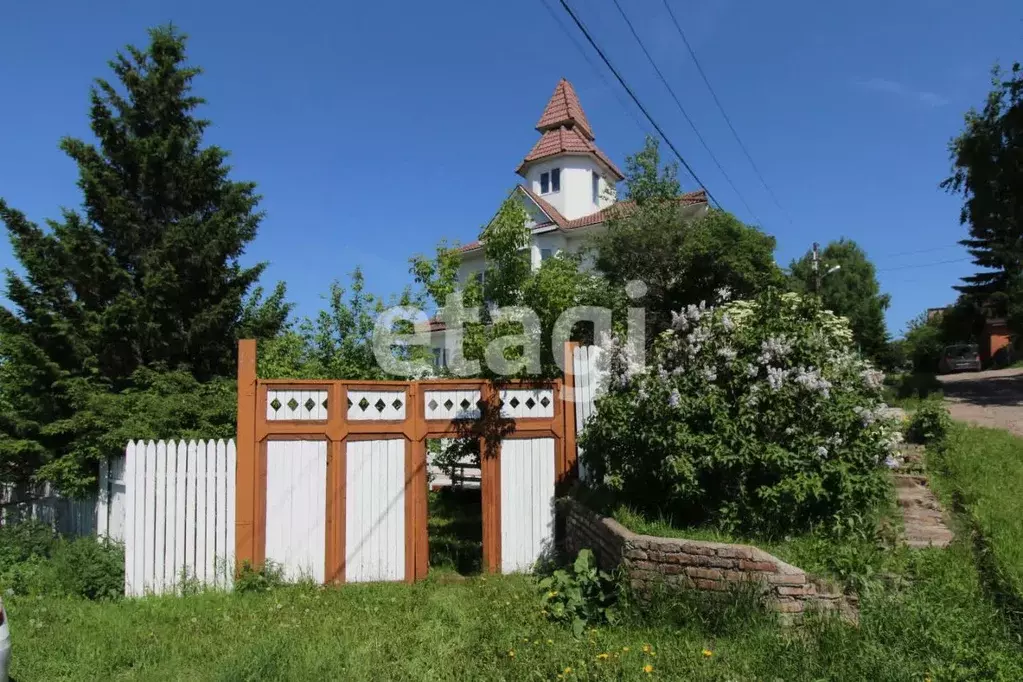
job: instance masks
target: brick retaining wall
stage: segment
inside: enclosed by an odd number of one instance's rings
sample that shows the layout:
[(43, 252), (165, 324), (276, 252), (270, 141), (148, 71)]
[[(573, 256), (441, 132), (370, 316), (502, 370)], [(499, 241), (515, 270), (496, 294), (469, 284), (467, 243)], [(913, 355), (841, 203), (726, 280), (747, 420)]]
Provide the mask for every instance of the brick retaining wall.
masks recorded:
[(636, 534), (610, 518), (600, 516), (573, 499), (567, 498), (558, 501), (563, 531), (561, 540), (564, 549), (573, 557), (580, 549), (591, 548), (602, 570), (622, 568), (631, 587), (642, 592), (656, 585), (683, 586), (720, 594), (736, 584), (750, 583), (759, 585), (763, 592), (767, 606), (780, 614), (785, 621), (798, 620), (804, 612), (814, 609), (836, 612), (852, 622), (857, 622), (856, 598), (845, 595), (835, 586), (752, 546), (656, 537)]

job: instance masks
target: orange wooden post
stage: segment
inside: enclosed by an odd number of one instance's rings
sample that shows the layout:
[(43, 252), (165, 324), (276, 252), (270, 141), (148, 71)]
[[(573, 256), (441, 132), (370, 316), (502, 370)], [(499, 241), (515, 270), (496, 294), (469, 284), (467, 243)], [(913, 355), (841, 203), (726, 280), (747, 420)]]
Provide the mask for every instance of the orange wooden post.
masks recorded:
[(256, 549), (254, 541), (255, 501), (257, 474), (256, 468), (257, 460), (255, 435), (256, 425), (257, 379), (256, 371), (257, 357), (256, 340), (247, 339), (238, 341), (237, 395), (237, 427), (236, 444), (237, 458), (236, 481), (236, 563), (239, 568), (243, 562), (255, 563)]
[[(481, 474), (481, 490), (483, 533), (483, 560), (485, 568), (489, 573), (499, 573), (501, 569), (501, 492), (500, 441), (488, 442), (489, 429), (484, 426), (484, 435), (479, 438)], [(480, 416), (484, 419), (500, 420), (500, 412), (497, 393), (491, 381), (486, 381), (481, 384), (481, 397), (486, 408), (486, 413)]]
[(562, 394), (564, 425), (565, 480), (575, 480), (578, 475), (577, 463), (578, 455), (576, 440), (576, 403), (577, 399), (574, 370), (574, 360), (578, 347), (578, 342), (568, 341), (565, 343), (564, 356), (565, 367)]

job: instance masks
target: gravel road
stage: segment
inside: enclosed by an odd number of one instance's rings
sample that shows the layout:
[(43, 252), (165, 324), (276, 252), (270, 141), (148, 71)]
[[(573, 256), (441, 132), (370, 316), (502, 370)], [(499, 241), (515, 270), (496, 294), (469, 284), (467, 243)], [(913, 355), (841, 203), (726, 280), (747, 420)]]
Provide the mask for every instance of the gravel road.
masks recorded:
[(963, 373), (939, 376), (947, 404), (953, 418), (989, 427), (1003, 428), (1023, 437), (1023, 368)]

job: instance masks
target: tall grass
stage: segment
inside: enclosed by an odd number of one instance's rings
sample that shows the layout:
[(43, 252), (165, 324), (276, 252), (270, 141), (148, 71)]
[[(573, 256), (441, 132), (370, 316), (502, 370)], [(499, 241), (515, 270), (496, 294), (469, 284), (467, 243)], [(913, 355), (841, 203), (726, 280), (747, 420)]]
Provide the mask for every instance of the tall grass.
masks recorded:
[(1002, 592), (999, 596), (1015, 621), (1023, 627), (1023, 439), (1002, 430), (956, 424), (941, 447), (928, 448), (928, 466), (938, 474), (939, 491), (966, 516), (968, 531), (974, 532), (977, 558), (995, 590)]

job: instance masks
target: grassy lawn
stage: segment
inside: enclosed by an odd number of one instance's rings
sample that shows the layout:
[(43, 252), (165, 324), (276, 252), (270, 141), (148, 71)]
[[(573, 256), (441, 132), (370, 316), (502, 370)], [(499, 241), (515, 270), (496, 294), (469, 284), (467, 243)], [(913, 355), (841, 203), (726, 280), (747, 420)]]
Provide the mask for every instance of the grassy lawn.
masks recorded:
[(928, 457), (931, 469), (938, 473), (938, 483), (945, 498), (959, 506), (972, 529), (977, 532), (978, 552), (981, 560), (990, 569), (997, 588), (1007, 592), (1013, 603), (1006, 605), (1015, 611), (1014, 617), (1023, 625), (1023, 612), (1018, 611), (1023, 603), (1023, 439), (1002, 430), (956, 424), (944, 449), (930, 451)]
[(874, 680), (1023, 679), (1023, 656), (1009, 638), (1000, 615), (983, 598), (968, 548), (957, 546), (945, 551), (929, 550), (915, 554), (908, 569), (914, 580), (909, 588), (866, 595), (859, 629), (829, 621), (786, 632), (752, 610), (700, 609), (688, 603), (660, 604), (658, 614), (574, 639), (569, 628), (549, 623), (539, 612), (538, 594), (530, 578), (522, 576), (458, 578), (441, 571), (422, 584), (351, 585), (339, 588), (289, 587), (262, 594), (236, 595), (213, 593), (109, 602), (14, 597), (8, 602), (14, 646), (14, 680), (106, 679), (271, 680), (337, 679), (358, 680), (552, 680), (571, 667), (567, 680), (696, 679)]

